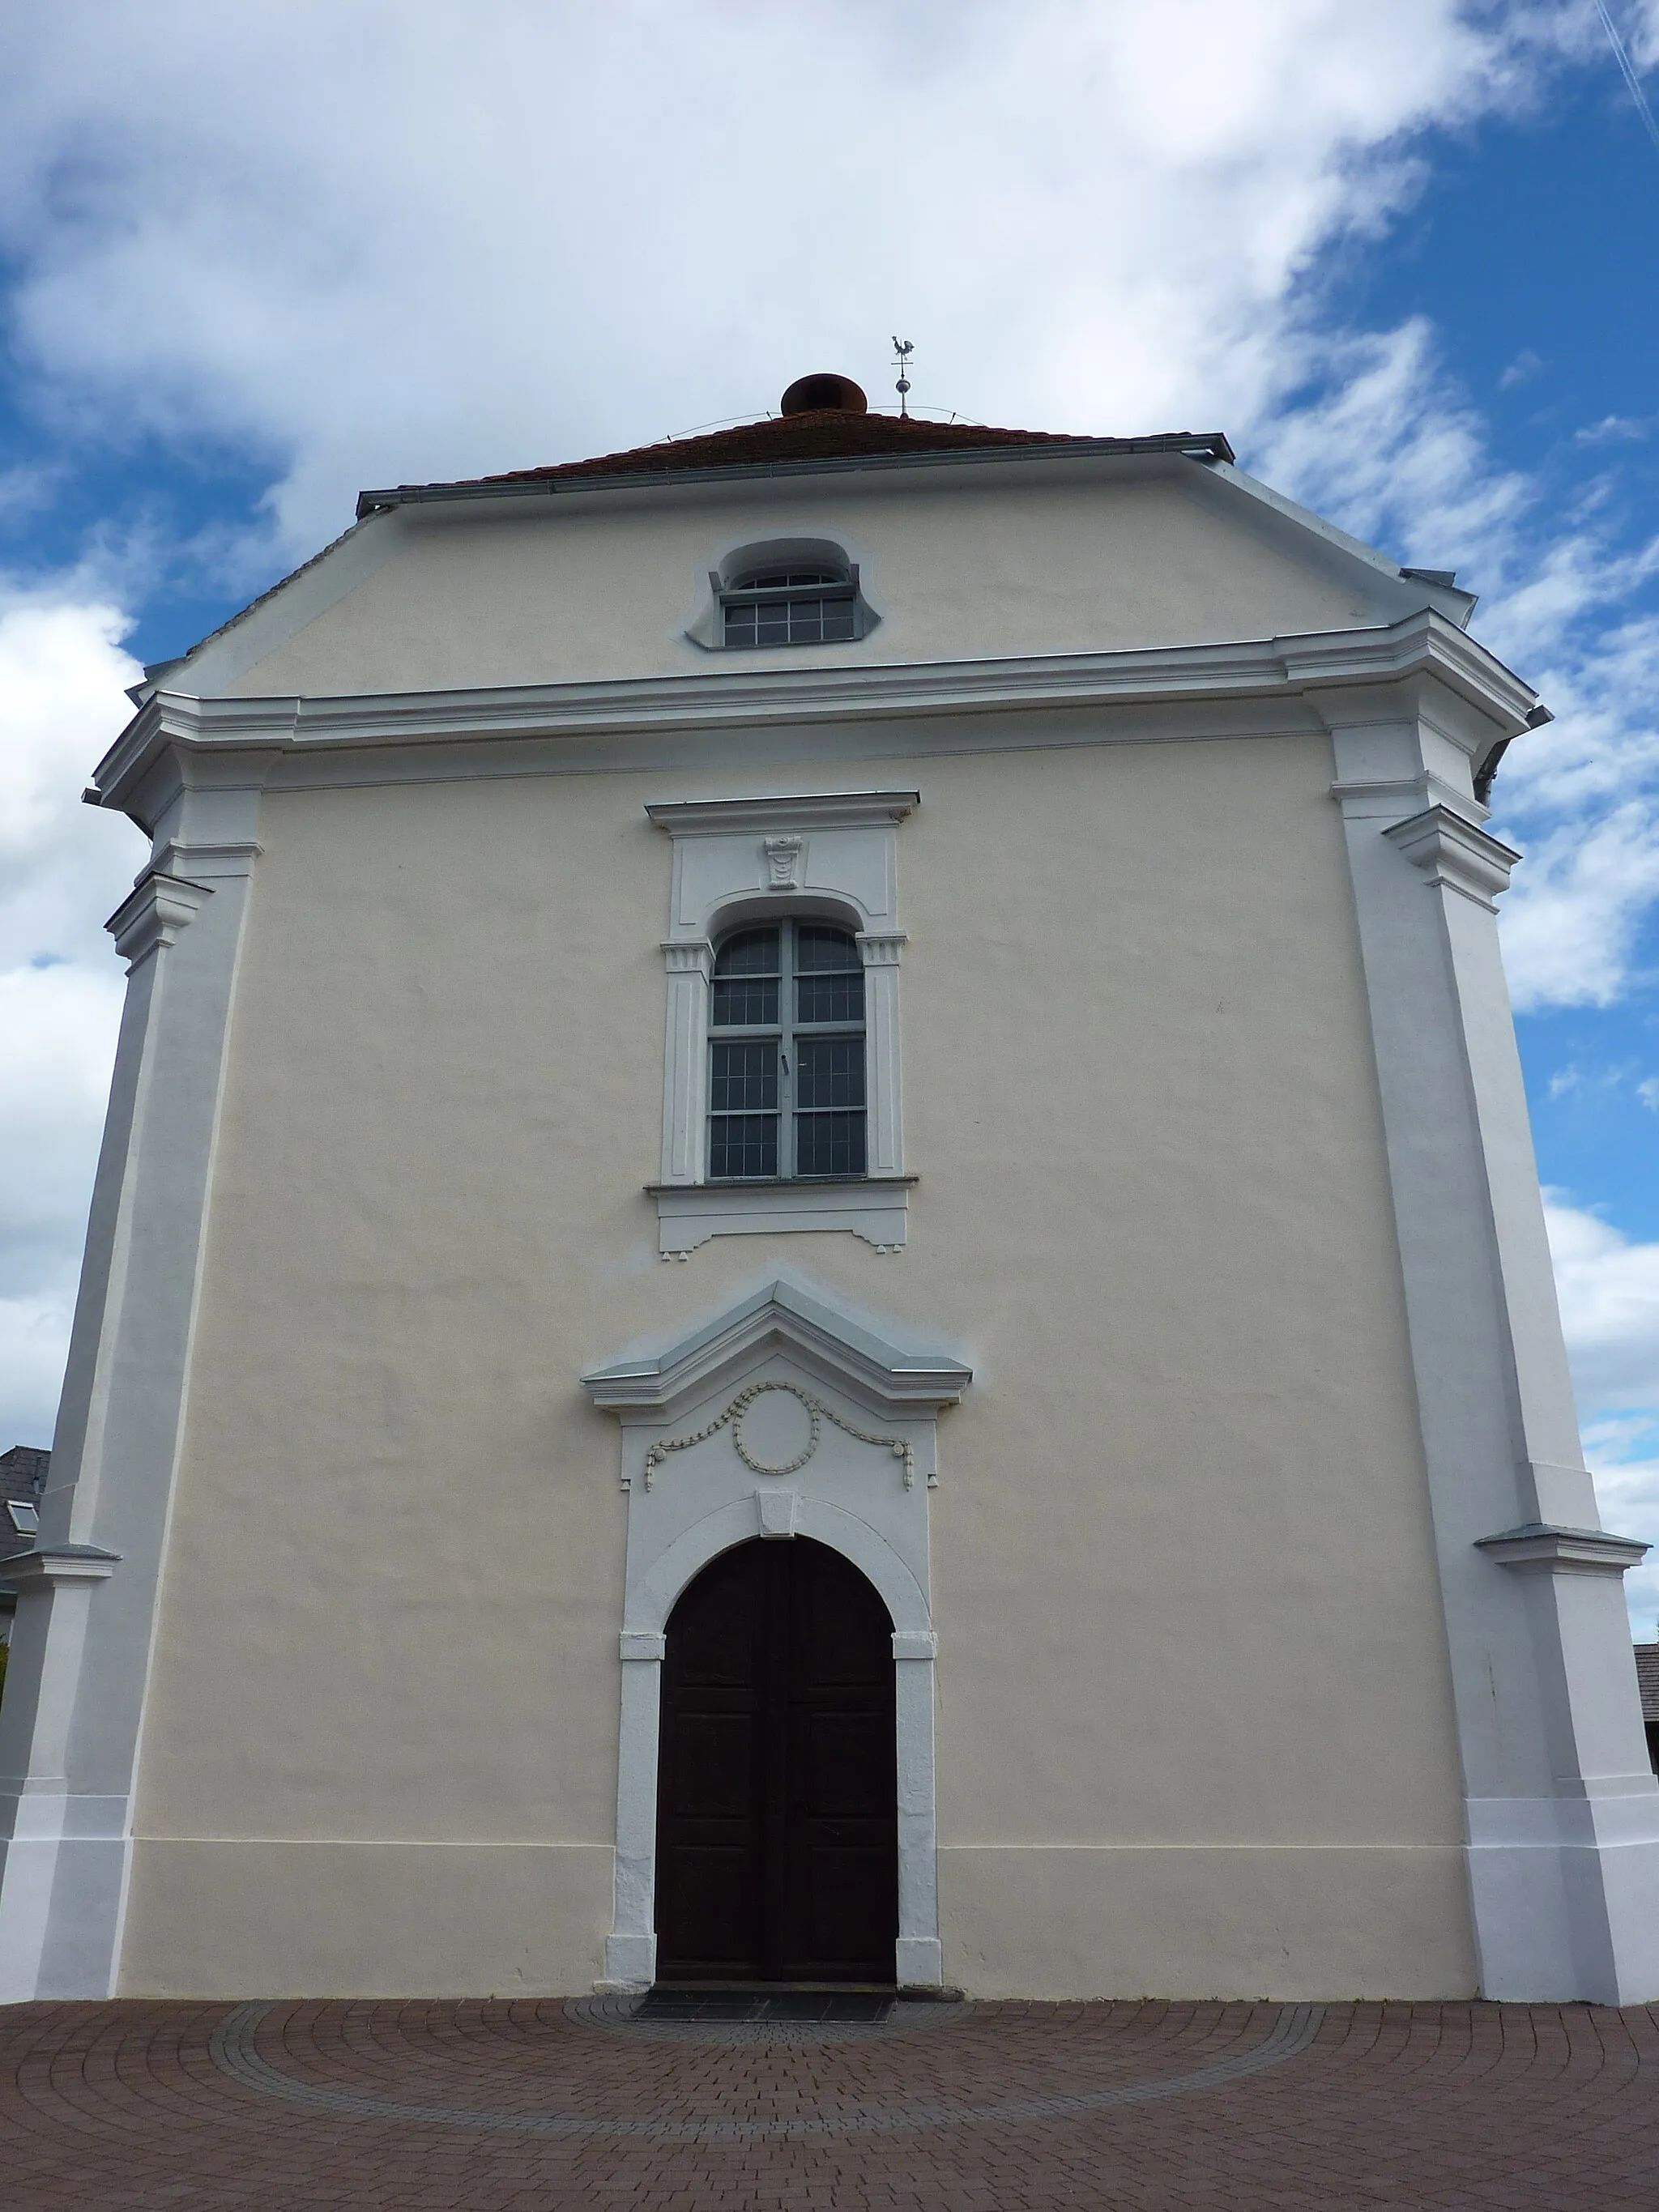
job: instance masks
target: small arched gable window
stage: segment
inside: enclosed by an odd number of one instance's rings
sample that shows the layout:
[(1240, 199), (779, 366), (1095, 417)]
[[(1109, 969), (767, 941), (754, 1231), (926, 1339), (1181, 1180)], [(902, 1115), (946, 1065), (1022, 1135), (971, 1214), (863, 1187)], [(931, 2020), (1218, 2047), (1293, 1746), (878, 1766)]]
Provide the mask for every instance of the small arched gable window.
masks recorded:
[(712, 1182), (863, 1176), (866, 1170), (866, 1120), (865, 980), (859, 945), (850, 933), (827, 922), (790, 919), (739, 929), (720, 941), (714, 963), (710, 1000), (708, 1176)]
[(837, 548), (823, 541), (798, 540), (750, 548), (729, 559), (723, 570), (711, 574), (717, 603), (717, 639), (721, 647), (738, 649), (848, 641), (864, 636), (872, 619), (860, 592), (858, 569)]

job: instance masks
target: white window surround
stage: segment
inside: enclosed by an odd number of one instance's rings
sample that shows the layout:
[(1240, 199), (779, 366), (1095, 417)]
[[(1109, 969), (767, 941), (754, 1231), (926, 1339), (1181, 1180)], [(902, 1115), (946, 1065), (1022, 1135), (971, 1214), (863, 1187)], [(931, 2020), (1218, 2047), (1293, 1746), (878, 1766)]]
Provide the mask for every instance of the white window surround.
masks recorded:
[[(660, 1680), (668, 1621), (678, 1596), (711, 1559), (750, 1539), (806, 1536), (831, 1547), (858, 1567), (880, 1594), (894, 1625), (899, 1911), (894, 1972), (901, 1984), (938, 1987), (944, 1979), (938, 1920), (933, 1706), (934, 1635), (931, 1614), (927, 1494), (936, 1478), (936, 1416), (963, 1396), (972, 1370), (944, 1354), (891, 1345), (819, 1291), (780, 1278), (768, 1283), (659, 1353), (591, 1370), (581, 1381), (594, 1406), (617, 1412), (621, 1423), (622, 1481), (629, 1498), (625, 1590), (619, 1642), (622, 1674), (614, 1925), (605, 1944), (605, 1989), (648, 1988), (655, 1973), (654, 1898)], [(744, 1427), (750, 1407), (775, 1398), (802, 1431), (768, 1451)]]
[[(647, 817), (673, 840), (669, 933), (662, 944), (667, 973), (661, 1181), (648, 1187), (658, 1206), (660, 1257), (682, 1260), (714, 1235), (848, 1230), (884, 1254), (898, 1252), (906, 1242), (909, 1187), (902, 1155), (897, 977), (903, 934), (897, 920), (897, 828), (921, 800), (917, 792), (880, 791), (657, 803), (647, 805)], [(867, 1174), (855, 1178), (711, 1184), (707, 1178), (707, 1099), (709, 981), (716, 938), (741, 924), (790, 915), (824, 919), (854, 932), (865, 969), (867, 1109)]]

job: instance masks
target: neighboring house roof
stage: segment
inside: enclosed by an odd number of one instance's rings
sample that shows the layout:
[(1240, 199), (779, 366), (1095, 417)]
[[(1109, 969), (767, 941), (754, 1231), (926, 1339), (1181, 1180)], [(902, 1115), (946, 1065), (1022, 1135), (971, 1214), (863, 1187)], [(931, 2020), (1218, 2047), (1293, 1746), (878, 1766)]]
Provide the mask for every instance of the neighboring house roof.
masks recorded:
[(1659, 1642), (1644, 1644), (1638, 1643), (1634, 1648), (1639, 1690), (1644, 1722), (1659, 1722)]
[(38, 1506), (44, 1491), (51, 1455), (47, 1449), (17, 1444), (0, 1455), (0, 1559), (32, 1549), (35, 1540), (33, 1533), (18, 1532), (5, 1508), (12, 1501)]
[(403, 485), (362, 493), (358, 504), (359, 517), (412, 499), (583, 479), (783, 467), (796, 470), (819, 463), (963, 455), (1017, 447), (1078, 450), (1092, 454), (1182, 453), (1231, 463), (1235, 453), (1223, 434), (1182, 432), (1125, 439), (1038, 432), (962, 422), (934, 422), (908, 416), (824, 408), (770, 417), (693, 437), (669, 440), (617, 453), (451, 483)]

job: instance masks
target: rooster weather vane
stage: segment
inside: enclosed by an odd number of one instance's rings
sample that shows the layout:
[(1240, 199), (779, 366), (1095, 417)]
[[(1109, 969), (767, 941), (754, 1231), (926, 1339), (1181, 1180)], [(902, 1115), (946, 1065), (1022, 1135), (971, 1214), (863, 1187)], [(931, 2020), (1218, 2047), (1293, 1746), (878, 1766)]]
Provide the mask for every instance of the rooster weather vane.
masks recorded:
[(913, 342), (895, 337), (892, 341), (895, 350), (894, 362), (902, 372), (895, 386), (901, 399), (901, 416), (908, 419), (908, 396), (912, 387), (908, 372), (914, 350)]

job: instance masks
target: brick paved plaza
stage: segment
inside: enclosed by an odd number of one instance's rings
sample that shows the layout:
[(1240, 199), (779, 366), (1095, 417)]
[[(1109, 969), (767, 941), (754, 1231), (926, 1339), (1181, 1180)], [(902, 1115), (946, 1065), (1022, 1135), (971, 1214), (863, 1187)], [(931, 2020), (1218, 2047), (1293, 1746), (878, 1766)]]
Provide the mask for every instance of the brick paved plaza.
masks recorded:
[(935, 2208), (1158, 2207), (1188, 2212), (1286, 2207), (1602, 2208), (1659, 2205), (1659, 2010), (1497, 2006), (1000, 2005), (916, 2009), (884, 2027), (631, 2022), (593, 2000), (568, 2009), (557, 2002), (31, 2005), (0, 2009), (0, 2202), (8, 2212), (155, 2206), (319, 2212), (355, 2206), (404, 2212), (699, 2211), (711, 2207)]

